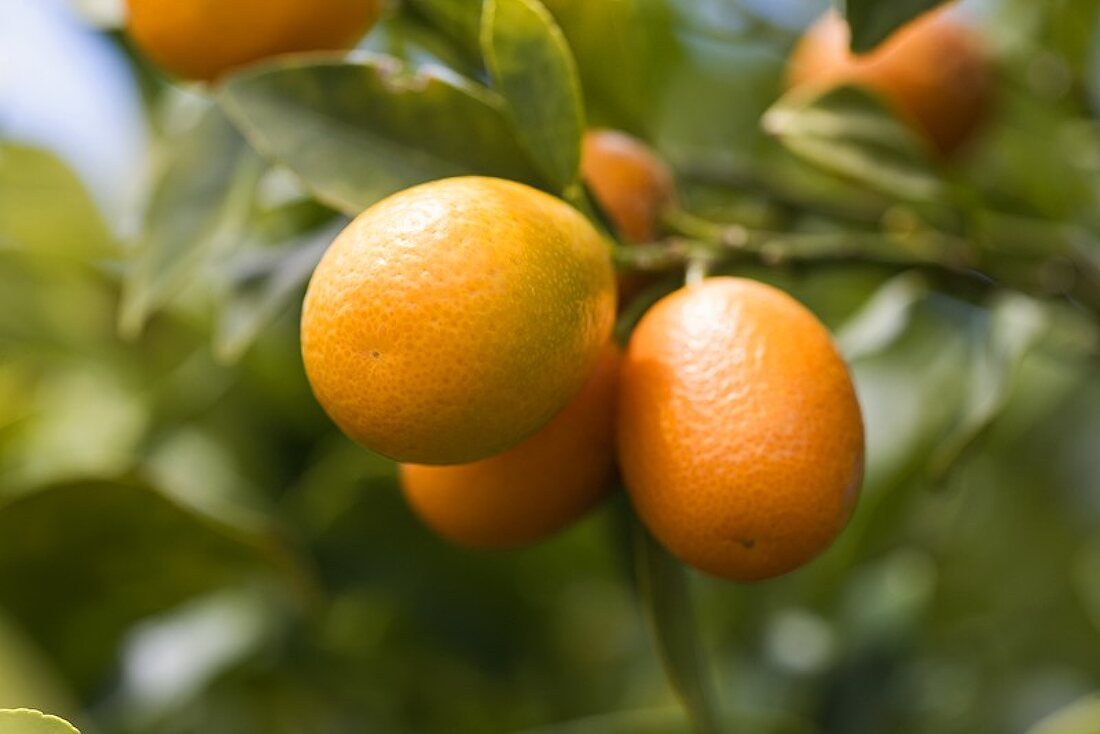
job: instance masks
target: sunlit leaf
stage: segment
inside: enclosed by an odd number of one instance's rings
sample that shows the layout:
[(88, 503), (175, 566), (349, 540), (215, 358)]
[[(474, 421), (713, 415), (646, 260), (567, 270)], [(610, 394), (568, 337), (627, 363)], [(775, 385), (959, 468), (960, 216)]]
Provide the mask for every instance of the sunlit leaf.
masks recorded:
[(561, 192), (575, 184), (579, 173), (581, 136), (585, 127), (580, 85), (571, 51), (555, 21), (537, 0), (486, 0), (482, 14), (481, 47), (495, 88), (504, 98), (520, 139), (545, 176)]
[(932, 168), (926, 149), (910, 129), (889, 113), (879, 99), (860, 89), (843, 86), (815, 96), (796, 89), (782, 98), (764, 115), (763, 127), (793, 153), (809, 162), (835, 174), (898, 198), (916, 201), (935, 200), (942, 193), (942, 183)]
[(79, 734), (78, 730), (66, 721), (57, 717), (29, 709), (0, 709), (0, 731), (4, 734)]
[(117, 254), (117, 247), (99, 211), (80, 180), (64, 163), (48, 152), (14, 143), (0, 142), (0, 250), (13, 249), (27, 255), (83, 261)]
[(77, 477), (107, 475), (124, 472), (132, 467), (136, 450), (148, 426), (149, 408), (147, 397), (121, 375), (100, 365), (87, 362), (80, 367), (67, 370), (55, 369), (39, 376), (28, 413), (0, 456), (0, 491)]
[(413, 185), (440, 178), (469, 174), (492, 175), (540, 185), (544, 183), (520, 150), (497, 95), (440, 67), (414, 68), (392, 57), (363, 53), (350, 62), (300, 60), (282, 61), (229, 78), (220, 94), (221, 103), (259, 151), (296, 172), (320, 200), (352, 216), (381, 198)]

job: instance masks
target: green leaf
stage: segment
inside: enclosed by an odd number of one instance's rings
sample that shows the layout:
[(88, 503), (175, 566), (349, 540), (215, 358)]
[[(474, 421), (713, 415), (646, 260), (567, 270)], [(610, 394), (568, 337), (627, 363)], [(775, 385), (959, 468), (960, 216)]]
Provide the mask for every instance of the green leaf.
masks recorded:
[(126, 375), (89, 356), (68, 368), (49, 362), (38, 371), (27, 416), (17, 425), (0, 455), (0, 493), (78, 477), (115, 475), (131, 468), (149, 427), (151, 406), (145, 385), (139, 386)]
[(44, 656), (4, 614), (0, 612), (0, 708), (30, 707), (69, 714), (78, 710), (77, 705), (66, 685)]
[[(696, 730), (682, 709), (678, 708), (651, 708), (617, 712), (593, 716), (523, 731), (521, 734), (696, 734)], [(754, 734), (809, 734), (814, 730), (808, 723), (786, 713), (756, 709), (736, 708), (723, 711), (723, 731), (736, 732), (750, 732)]]
[(1097, 734), (1100, 730), (1100, 693), (1095, 693), (1084, 697), (1044, 718), (1027, 730), (1027, 734)]
[(150, 315), (193, 276), (220, 242), (233, 239), (249, 209), (251, 194), (261, 170), (259, 162), (235, 128), (217, 107), (209, 107), (193, 127), (179, 138), (172, 141), (168, 159), (154, 190), (146, 215), (142, 233), (125, 282), (119, 321), (121, 332), (131, 338), (139, 334)]
[(589, 0), (542, 0), (559, 24), (577, 61), (584, 91), (589, 124), (623, 129), (648, 139), (655, 139), (664, 120), (663, 95), (681, 60), (681, 21), (667, 0), (621, 0), (596, 2)]
[(927, 150), (918, 137), (905, 125), (894, 117), (876, 96), (855, 87), (841, 86), (818, 95), (808, 95), (802, 90), (792, 91), (779, 100), (763, 117), (764, 128), (795, 155), (834, 174), (900, 199), (921, 202), (936, 200), (942, 195), (943, 184), (931, 165)]
[[(370, 32), (359, 46), (361, 50), (397, 58), (418, 69), (432, 64), (444, 67), (470, 78), (478, 74), (478, 65), (474, 64), (464, 49), (459, 47), (451, 36), (412, 13), (393, 13), (385, 16)], [(462, 5), (449, 0), (447, 8), (461, 9)], [(477, 4), (474, 3), (473, 23), (476, 34)]]
[(0, 250), (13, 249), (27, 255), (85, 261), (117, 254), (117, 245), (80, 179), (61, 161), (49, 152), (14, 143), (2, 142), (0, 146)]
[(482, 13), (481, 48), (495, 88), (505, 99), (520, 140), (547, 179), (562, 193), (578, 181), (584, 118), (582, 95), (575, 62), (564, 36), (548, 11), (536, 0), (486, 0)]
[(232, 362), (239, 358), (267, 324), (301, 292), (324, 252), (348, 221), (340, 220), (277, 248), (252, 253), (239, 259), (233, 267), (235, 271), (229, 297), (223, 307), (215, 335), (216, 351), (221, 359)]
[[(958, 422), (960, 405), (965, 401), (966, 387), (961, 376), (965, 374), (970, 346), (970, 323), (978, 310), (930, 291), (900, 311), (899, 325), (904, 327), (899, 334), (886, 328), (882, 341), (868, 340), (866, 350), (848, 355), (866, 426), (867, 456), (865, 490), (852, 526), (860, 526), (874, 516), (876, 505), (890, 497), (893, 489), (925, 470), (928, 455), (942, 437)], [(863, 532), (861, 527), (853, 527), (847, 534)], [(848, 338), (842, 338), (841, 343), (849, 347)]]
[(635, 522), (635, 550), (639, 587), (645, 609), (654, 633), (659, 653), (669, 680), (699, 734), (716, 734), (722, 729), (698, 631), (685, 568), (658, 543), (639, 522)]
[(202, 593), (238, 583), (255, 575), (277, 573), (298, 583), (298, 567), (268, 528), (233, 524), (198, 511), (140, 482), (92, 480), (51, 485), (0, 503), (0, 604), (81, 692), (96, 687), (114, 659), (120, 639), (135, 621), (167, 610)]
[(857, 53), (864, 53), (872, 50), (896, 30), (918, 16), (944, 3), (946, 0), (845, 0), (845, 14), (851, 29), (851, 49)]
[(471, 57), (476, 58), (480, 51), (479, 39), (480, 33), (480, 18), (482, 10), (482, 0), (408, 0), (408, 4), (415, 13), (454, 41)]
[(78, 730), (70, 724), (62, 719), (30, 709), (0, 709), (0, 734), (79, 734)]
[(229, 78), (220, 92), (221, 103), (257, 149), (296, 172), (318, 199), (352, 216), (379, 199), (410, 186), (443, 177), (474, 174), (497, 176), (540, 185), (544, 183), (516, 142), (499, 96), (442, 68), (432, 66), (417, 70), (392, 57), (365, 53), (352, 62), (301, 60), (282, 61)]
[(1049, 324), (1045, 311), (1034, 301), (1022, 295), (1006, 293), (1000, 295), (991, 306), (989, 318), (983, 333), (976, 334), (970, 343), (972, 352), (968, 387), (959, 422), (944, 438), (929, 459), (929, 472), (935, 478), (942, 478), (964, 453), (989, 427), (1006, 406), (1022, 361), (1047, 333)]
[(929, 285), (919, 273), (910, 271), (897, 276), (883, 285), (856, 314), (849, 318), (837, 335), (837, 342), (846, 359), (852, 361), (878, 353), (892, 344), (904, 333), (909, 324), (914, 306), (929, 293)]
[(98, 273), (83, 266), (69, 267), (57, 261), (37, 262), (10, 252), (0, 252), (0, 353), (0, 362), (6, 366), (15, 364), (15, 357), (38, 359), (55, 359), (58, 347), (75, 350), (86, 355), (101, 351), (113, 334), (117, 315), (117, 296)]

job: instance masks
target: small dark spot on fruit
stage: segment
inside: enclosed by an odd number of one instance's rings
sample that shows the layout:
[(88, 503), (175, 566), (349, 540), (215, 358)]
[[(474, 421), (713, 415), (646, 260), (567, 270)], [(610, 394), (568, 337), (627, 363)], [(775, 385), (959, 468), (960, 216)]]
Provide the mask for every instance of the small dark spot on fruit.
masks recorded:
[(371, 353), (373, 358), (379, 358), (382, 354), (378, 351), (374, 351)]
[(755, 539), (751, 538), (742, 538), (738, 540), (742, 546), (747, 549), (752, 549), (755, 545)]

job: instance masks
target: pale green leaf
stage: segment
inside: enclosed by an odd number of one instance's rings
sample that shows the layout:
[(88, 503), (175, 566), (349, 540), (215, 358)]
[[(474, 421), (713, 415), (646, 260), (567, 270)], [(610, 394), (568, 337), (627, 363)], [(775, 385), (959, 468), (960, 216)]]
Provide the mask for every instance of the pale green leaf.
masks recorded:
[(11, 249), (27, 255), (81, 261), (117, 254), (117, 246), (98, 209), (78, 177), (60, 160), (48, 152), (16, 143), (0, 142), (0, 250)]
[(804, 90), (796, 90), (781, 98), (764, 116), (763, 123), (766, 130), (797, 156), (834, 174), (900, 199), (922, 202), (934, 201), (942, 195), (943, 184), (931, 164), (927, 149), (910, 129), (891, 114), (877, 97), (855, 87), (842, 86), (818, 95), (807, 95)]
[(62, 719), (30, 709), (0, 709), (0, 734), (79, 734), (78, 730), (70, 724)]
[(29, 707), (57, 712), (61, 714), (70, 714), (78, 710), (75, 699), (58, 673), (42, 653), (5, 614), (0, 614), (0, 708), (12, 708)]

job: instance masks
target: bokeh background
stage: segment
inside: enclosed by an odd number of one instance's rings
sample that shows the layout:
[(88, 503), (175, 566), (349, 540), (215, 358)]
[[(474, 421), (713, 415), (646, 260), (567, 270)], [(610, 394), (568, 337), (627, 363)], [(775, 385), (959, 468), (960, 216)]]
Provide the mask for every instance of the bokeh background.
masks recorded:
[[(310, 396), (297, 352), (297, 309), (304, 280), (338, 221), (285, 170), (264, 167), (224, 121), (211, 120), (204, 91), (173, 84), (140, 61), (118, 29), (121, 11), (112, 1), (0, 0), (0, 706), (31, 706), (69, 717), (87, 734), (209, 734), (331, 732), (687, 731), (657, 654), (633, 576), (628, 504), (620, 495), (567, 532), (529, 550), (488, 554), (449, 547), (421, 526), (400, 500), (392, 464), (352, 444), (332, 427)], [(754, 732), (1030, 732), (1045, 717), (1100, 688), (1100, 366), (1095, 318), (1068, 298), (1040, 298), (881, 265), (846, 261), (827, 265), (738, 266), (736, 271), (783, 285), (827, 320), (851, 361), (868, 427), (869, 466), (862, 503), (840, 542), (804, 570), (749, 587), (690, 576), (699, 633), (732, 729)], [(795, 158), (761, 129), (761, 116), (781, 96), (784, 61), (793, 42), (825, 5), (807, 0), (546, 0), (570, 39), (584, 78), (590, 121), (643, 135), (675, 166), (686, 203), (716, 220), (783, 216), (790, 228), (824, 227), (803, 204), (873, 211), (902, 228), (921, 211)], [(1100, 250), (1100, 2), (1092, 0), (984, 0), (958, 9), (987, 41), (997, 66), (997, 105), (985, 130), (961, 159), (936, 172), (976, 207), (1009, 217), (1014, 234), (1038, 247), (1070, 237), (1095, 258)], [(469, 68), (461, 52), (412, 0), (391, 11), (363, 45), (407, 60)], [(631, 23), (622, 43), (610, 43), (603, 23)], [(243, 195), (233, 182), (251, 166), (259, 183)], [(1079, 715), (1081, 734), (1100, 731), (1096, 710)]]

